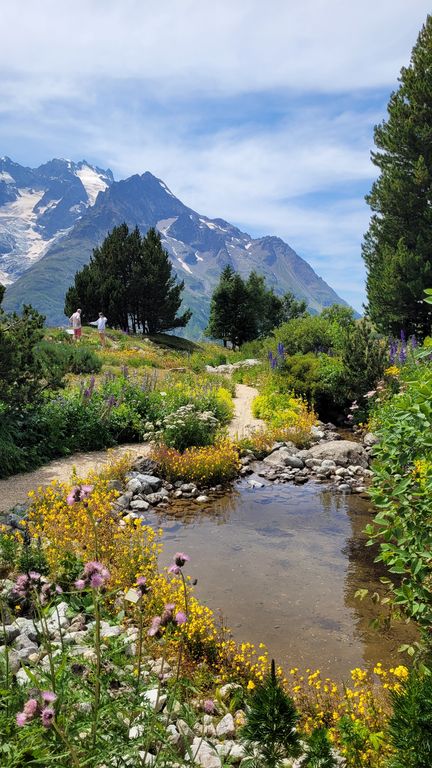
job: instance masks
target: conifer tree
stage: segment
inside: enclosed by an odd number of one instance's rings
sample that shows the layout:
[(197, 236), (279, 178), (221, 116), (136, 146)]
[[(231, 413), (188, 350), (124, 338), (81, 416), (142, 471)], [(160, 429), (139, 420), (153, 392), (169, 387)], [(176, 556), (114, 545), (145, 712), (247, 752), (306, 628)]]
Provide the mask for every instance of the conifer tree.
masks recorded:
[(185, 326), (191, 317), (189, 309), (180, 315), (176, 314), (181, 306), (184, 282), (177, 282), (167, 251), (162, 247), (160, 235), (155, 229), (150, 229), (143, 238), (137, 227), (131, 233), (125, 223), (112, 230), (100, 247), (95, 249), (89, 263), (76, 273), (74, 284), (66, 293), (65, 312), (69, 316), (77, 307), (81, 307), (84, 321), (97, 317), (99, 310), (105, 313), (112, 327), (147, 333), (155, 333)]
[(432, 287), (432, 16), (428, 16), (412, 52), (410, 66), (401, 70), (399, 88), (391, 95), (388, 107), (388, 118), (375, 128), (374, 138), (377, 149), (372, 155), (372, 160), (381, 173), (366, 199), (373, 212), (368, 232), (364, 237), (363, 254), (367, 269), (368, 315), (380, 330), (398, 336), (400, 330), (423, 337), (430, 332), (432, 309), (422, 301), (424, 289)]
[(271, 671), (253, 693), (248, 709), (246, 723), (242, 730), (241, 735), (245, 741), (247, 748), (253, 749), (257, 745), (261, 754), (261, 758), (255, 759), (252, 764), (264, 768), (278, 768), (286, 758), (298, 756), (301, 752), (299, 735), (297, 731), (298, 715), (293, 701), (282, 687), (276, 676), (274, 659), (272, 660)]

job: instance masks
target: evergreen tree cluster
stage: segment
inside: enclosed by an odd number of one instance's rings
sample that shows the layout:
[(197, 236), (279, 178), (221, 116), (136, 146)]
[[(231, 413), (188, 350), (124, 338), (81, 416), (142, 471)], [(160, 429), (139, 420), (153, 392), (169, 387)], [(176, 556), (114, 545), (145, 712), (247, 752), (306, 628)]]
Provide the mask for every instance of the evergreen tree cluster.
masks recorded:
[(74, 284), (67, 292), (65, 302), (65, 313), (69, 316), (80, 306), (84, 321), (95, 320), (100, 310), (108, 317), (110, 327), (152, 334), (186, 326), (191, 316), (190, 309), (177, 316), (181, 305), (184, 282), (177, 282), (167, 251), (162, 247), (160, 235), (153, 227), (142, 237), (137, 226), (132, 232), (125, 223), (114, 228), (105, 239), (101, 246), (95, 249), (89, 263), (76, 273)]
[(209, 322), (206, 332), (208, 336), (223, 340), (225, 347), (229, 341), (233, 348), (241, 346), (244, 342), (266, 337), (273, 328), (290, 319), (306, 315), (307, 303), (303, 300), (297, 300), (291, 292), (282, 297), (277, 296), (272, 289), (268, 289), (264, 277), (252, 271), (246, 281), (227, 264), (221, 273), (220, 280), (213, 293), (211, 301)]
[(364, 238), (363, 253), (368, 273), (367, 280), (368, 314), (379, 330), (399, 336), (400, 330), (423, 337), (431, 330), (432, 308), (423, 301), (425, 288), (432, 288), (432, 16), (428, 16), (413, 50), (410, 65), (401, 71), (399, 88), (392, 94), (388, 106), (388, 119), (376, 127), (374, 137), (377, 151), (372, 154), (372, 161), (381, 172), (367, 199), (373, 213), (368, 231)]

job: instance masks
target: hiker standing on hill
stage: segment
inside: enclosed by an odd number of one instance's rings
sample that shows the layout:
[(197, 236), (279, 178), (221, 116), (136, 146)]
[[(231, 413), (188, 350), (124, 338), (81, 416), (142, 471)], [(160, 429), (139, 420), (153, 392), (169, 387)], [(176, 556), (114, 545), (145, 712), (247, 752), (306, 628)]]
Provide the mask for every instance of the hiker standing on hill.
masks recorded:
[(77, 342), (81, 337), (82, 330), (81, 325), (81, 309), (79, 308), (70, 316), (69, 320), (72, 325), (74, 338)]
[(100, 341), (102, 346), (106, 346), (105, 328), (106, 328), (107, 319), (102, 312), (99, 312), (99, 317), (97, 320), (90, 322), (90, 325), (96, 325), (98, 330)]

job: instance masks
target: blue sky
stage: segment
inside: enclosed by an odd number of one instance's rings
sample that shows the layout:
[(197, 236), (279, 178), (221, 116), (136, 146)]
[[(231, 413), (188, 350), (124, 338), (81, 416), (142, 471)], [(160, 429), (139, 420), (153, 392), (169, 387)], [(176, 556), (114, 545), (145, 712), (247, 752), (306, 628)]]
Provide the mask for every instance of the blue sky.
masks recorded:
[(302, 0), (234, 0), (145, 0), (22, 0), (1, 3), (0, 90), (0, 153), (32, 167), (55, 156), (87, 161), (112, 169), (117, 179), (148, 170), (163, 179), (177, 196), (200, 213), (229, 220), (255, 236), (274, 233), (288, 242), (333, 287), (360, 311), (364, 296), (364, 273), (360, 246), (371, 213), (363, 200), (376, 174), (370, 159), (374, 125), (385, 118), (387, 102), (402, 66), (409, 64), (410, 53), (431, 4), (422, 0)]

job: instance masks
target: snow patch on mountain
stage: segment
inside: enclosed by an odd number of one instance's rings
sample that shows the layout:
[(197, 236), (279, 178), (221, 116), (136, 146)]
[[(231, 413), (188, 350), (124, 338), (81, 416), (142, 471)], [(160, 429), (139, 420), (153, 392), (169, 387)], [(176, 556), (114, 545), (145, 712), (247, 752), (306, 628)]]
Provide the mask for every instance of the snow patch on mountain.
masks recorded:
[(75, 171), (75, 175), (80, 179), (86, 191), (90, 205), (94, 205), (98, 194), (106, 190), (108, 184), (104, 178), (93, 168), (88, 165), (84, 164)]
[(12, 177), (9, 173), (5, 171), (1, 171), (0, 174), (0, 181), (2, 181), (8, 184), (13, 183), (14, 183), (14, 179)]

